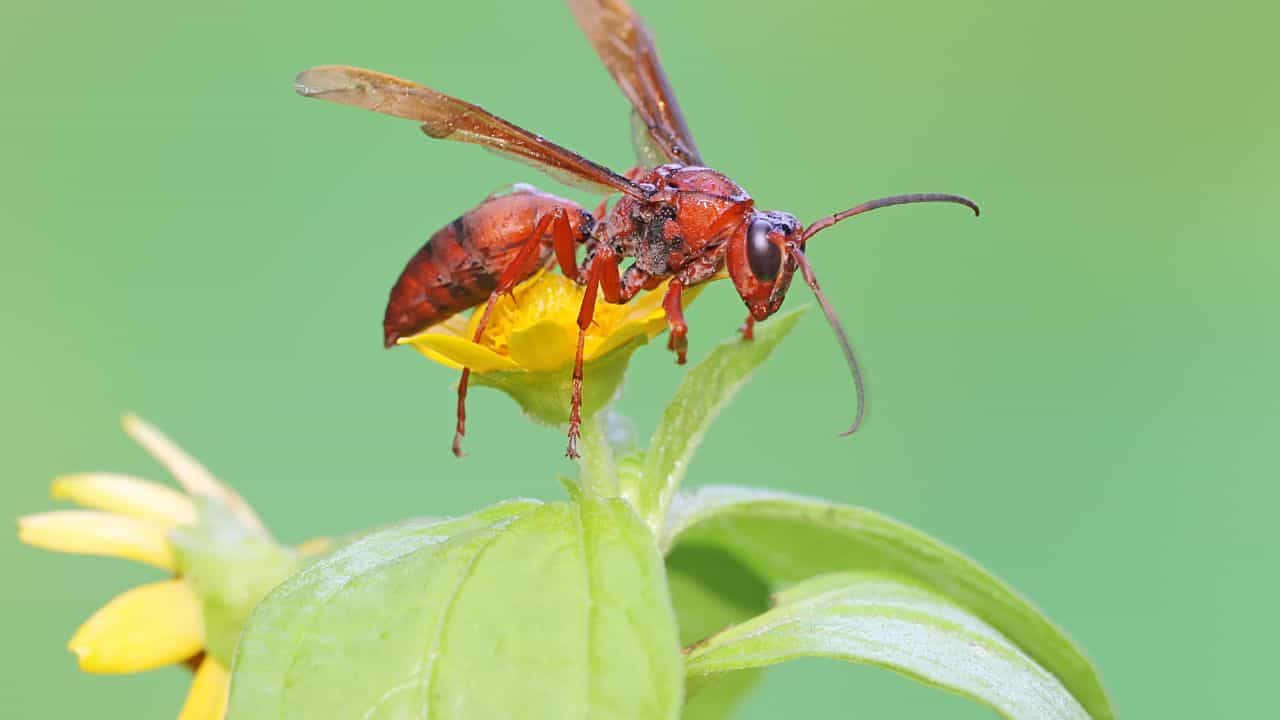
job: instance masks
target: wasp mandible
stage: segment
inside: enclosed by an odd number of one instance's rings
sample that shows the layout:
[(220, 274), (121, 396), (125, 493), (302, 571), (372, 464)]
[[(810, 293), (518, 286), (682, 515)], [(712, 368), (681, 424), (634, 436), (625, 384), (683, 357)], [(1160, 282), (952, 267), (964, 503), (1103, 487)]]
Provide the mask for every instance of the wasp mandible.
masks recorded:
[[(688, 329), (681, 306), (682, 290), (710, 279), (725, 268), (749, 312), (741, 333), (750, 340), (754, 324), (779, 310), (797, 270), (812, 289), (840, 344), (855, 384), (856, 414), (846, 436), (859, 428), (865, 413), (865, 390), (853, 349), (806, 256), (806, 243), (816, 234), (849, 217), (891, 205), (925, 202), (957, 203), (979, 212), (977, 204), (960, 195), (929, 193), (892, 196), (870, 201), (822, 218), (804, 227), (790, 212), (757, 210), (751, 196), (728, 176), (705, 166), (658, 59), (652, 35), (625, 0), (569, 0), (569, 7), (602, 61), (632, 106), (632, 139), (640, 164), (622, 175), (469, 103), (424, 86), (374, 71), (344, 66), (321, 66), (301, 72), (294, 85), (300, 94), (413, 120), (427, 136), (479, 145), (534, 166), (559, 181), (607, 196), (593, 214), (572, 201), (527, 187), (488, 199), (440, 230), (412, 258), (393, 287), (383, 323), (386, 346), (485, 302), (473, 339), (479, 343), (498, 297), (552, 262), (586, 289), (577, 321), (579, 327), (566, 455), (578, 457), (584, 338), (599, 294), (609, 303), (622, 303), (670, 278), (663, 304), (669, 328), (669, 346), (681, 364), (686, 360)], [(470, 369), (463, 370), (459, 386), (453, 453), (460, 456)], [(577, 245), (585, 245), (584, 261), (577, 263)], [(607, 204), (610, 195), (621, 195), (610, 210)], [(623, 272), (619, 267), (625, 258), (634, 259)]]

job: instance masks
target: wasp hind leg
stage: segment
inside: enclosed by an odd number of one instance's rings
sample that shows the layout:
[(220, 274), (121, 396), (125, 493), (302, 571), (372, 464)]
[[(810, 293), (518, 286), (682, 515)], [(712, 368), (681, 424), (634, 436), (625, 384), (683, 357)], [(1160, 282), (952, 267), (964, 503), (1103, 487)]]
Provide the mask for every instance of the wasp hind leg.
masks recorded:
[[(561, 207), (543, 216), (517, 255), (500, 274), (497, 286), (488, 297), (472, 338), (473, 343), (480, 344), (497, 301), (503, 295), (513, 295), (514, 287), (539, 269), (541, 262), (541, 249), (544, 236), (550, 231), (558, 256), (561, 245), (567, 244), (571, 249), (574, 239), (565, 209)], [(466, 401), (471, 369), (463, 368), (458, 386), (455, 433), (451, 448), (455, 457), (463, 457), (461, 442), (465, 434), (466, 416)]]

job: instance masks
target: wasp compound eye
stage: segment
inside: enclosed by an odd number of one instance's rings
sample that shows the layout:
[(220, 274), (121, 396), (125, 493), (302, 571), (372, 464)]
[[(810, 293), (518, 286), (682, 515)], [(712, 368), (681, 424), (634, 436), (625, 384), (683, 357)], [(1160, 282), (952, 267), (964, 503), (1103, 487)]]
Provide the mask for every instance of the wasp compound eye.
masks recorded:
[(747, 232), (747, 254), (748, 264), (754, 276), (760, 281), (769, 282), (775, 279), (780, 271), (782, 259), (782, 253), (780, 248), (769, 241), (768, 236), (773, 226), (768, 220), (756, 219), (750, 225)]

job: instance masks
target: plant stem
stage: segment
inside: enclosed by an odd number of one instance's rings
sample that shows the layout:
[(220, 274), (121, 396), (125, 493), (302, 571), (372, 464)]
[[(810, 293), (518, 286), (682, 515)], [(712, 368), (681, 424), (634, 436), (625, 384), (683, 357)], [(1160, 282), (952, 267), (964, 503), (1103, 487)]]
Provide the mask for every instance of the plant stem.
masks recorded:
[(606, 498), (618, 497), (620, 493), (612, 450), (608, 441), (603, 412), (593, 414), (583, 420), (580, 431), (581, 458), (579, 459), (581, 483), (584, 492), (597, 497)]

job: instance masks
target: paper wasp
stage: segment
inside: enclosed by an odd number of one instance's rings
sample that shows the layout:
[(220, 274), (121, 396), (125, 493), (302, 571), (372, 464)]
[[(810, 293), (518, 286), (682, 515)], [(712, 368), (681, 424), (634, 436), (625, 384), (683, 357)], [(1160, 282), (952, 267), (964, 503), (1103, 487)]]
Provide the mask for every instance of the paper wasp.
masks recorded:
[[(641, 164), (622, 175), (469, 103), (415, 83), (373, 71), (343, 66), (320, 66), (300, 73), (295, 86), (300, 94), (416, 121), (428, 136), (480, 145), (541, 169), (558, 180), (605, 195), (621, 195), (610, 210), (604, 202), (594, 214), (571, 201), (529, 188), (488, 199), (436, 233), (408, 264), (392, 290), (384, 321), (384, 341), (388, 346), (464, 310), (485, 303), (473, 340), (479, 343), (497, 298), (551, 262), (584, 287), (566, 454), (576, 458), (580, 421), (583, 340), (600, 293), (608, 303), (624, 303), (670, 279), (663, 303), (669, 325), (669, 348), (685, 363), (688, 331), (681, 305), (682, 290), (708, 280), (725, 268), (749, 311), (742, 335), (750, 339), (753, 324), (779, 310), (797, 269), (812, 289), (835, 333), (854, 378), (857, 401), (855, 420), (845, 435), (859, 428), (865, 409), (863, 384), (853, 350), (834, 312), (821, 290), (805, 251), (807, 240), (842, 220), (880, 207), (917, 202), (955, 202), (978, 212), (978, 205), (963, 196), (935, 193), (891, 196), (864, 203), (803, 226), (791, 213), (758, 210), (749, 194), (726, 175), (705, 166), (659, 61), (651, 34), (624, 0), (569, 0), (570, 8), (604, 64), (633, 107), (633, 141)], [(459, 386), (454, 453), (461, 456), (469, 369), (464, 369)], [(582, 264), (576, 258), (577, 245), (586, 245)], [(635, 259), (620, 272), (623, 259)]]

